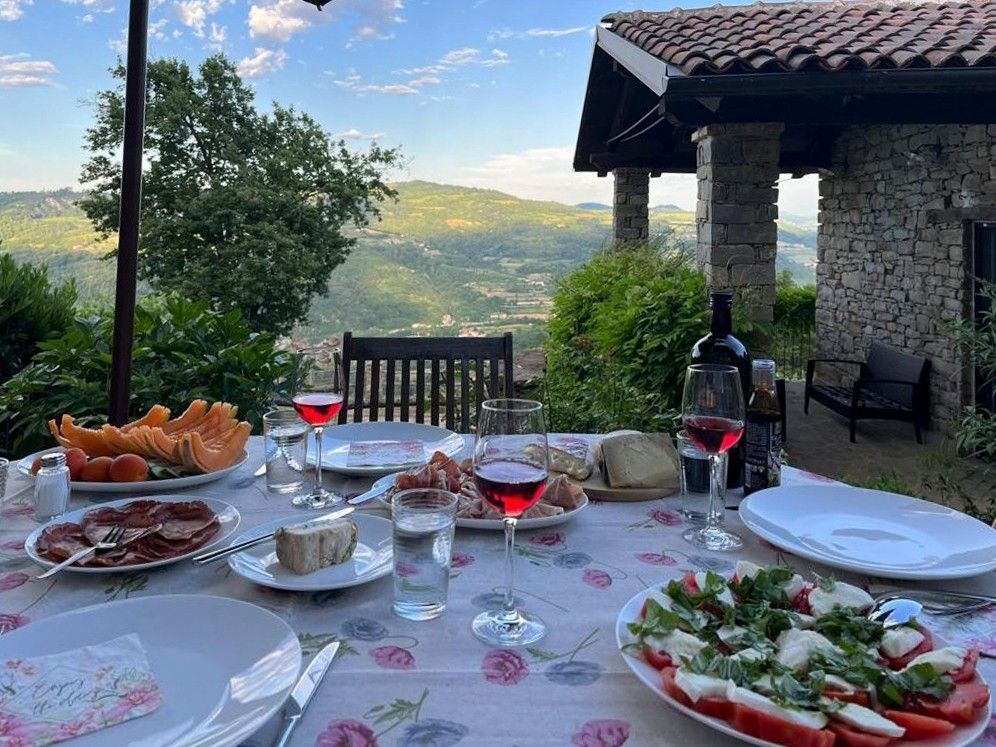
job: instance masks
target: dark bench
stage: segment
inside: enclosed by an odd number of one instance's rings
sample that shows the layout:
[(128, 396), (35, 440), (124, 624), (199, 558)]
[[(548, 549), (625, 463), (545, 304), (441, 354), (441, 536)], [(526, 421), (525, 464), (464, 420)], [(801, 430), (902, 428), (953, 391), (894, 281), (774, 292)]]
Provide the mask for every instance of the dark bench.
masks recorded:
[[(804, 412), (808, 413), (810, 398), (849, 418), (850, 426), (850, 442), (855, 442), (856, 419), (890, 419), (913, 423), (917, 443), (923, 443), (921, 429), (929, 426), (930, 408), (929, 394), (930, 360), (901, 352), (879, 342), (873, 342), (866, 361), (831, 359), (810, 359), (807, 364)], [(851, 386), (838, 386), (814, 382), (816, 363), (841, 363), (859, 367), (858, 377)]]

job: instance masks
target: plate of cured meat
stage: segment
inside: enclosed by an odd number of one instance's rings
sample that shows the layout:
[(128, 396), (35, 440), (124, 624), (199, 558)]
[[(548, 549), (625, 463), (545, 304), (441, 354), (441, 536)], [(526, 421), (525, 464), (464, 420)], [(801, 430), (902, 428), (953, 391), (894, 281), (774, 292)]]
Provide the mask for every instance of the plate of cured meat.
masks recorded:
[[(373, 484), (372, 491), (386, 491), (377, 500), (389, 508), (394, 493), (413, 488), (440, 488), (455, 493), (459, 499), (456, 526), (466, 528), (502, 530), (504, 525), (500, 515), (489, 507), (478, 492), (472, 473), (472, 465), (469, 459), (459, 463), (441, 452), (435, 452), (427, 465), (418, 468), (382, 477)], [(549, 480), (540, 500), (518, 521), (517, 528), (525, 530), (542, 528), (561, 524), (571, 519), (588, 505), (588, 498), (577, 482), (564, 475), (558, 475)]]
[(83, 573), (109, 573), (149, 569), (181, 561), (208, 547), (223, 541), (235, 531), (240, 521), (240, 514), (233, 505), (211, 498), (192, 499), (188, 496), (177, 495), (112, 501), (93, 507), (74, 511), (55, 518), (32, 532), (25, 541), (25, 549), (30, 558), (40, 565), (52, 567), (79, 550), (98, 543), (111, 528), (119, 524), (125, 527), (124, 543), (115, 550), (95, 553), (64, 570)]

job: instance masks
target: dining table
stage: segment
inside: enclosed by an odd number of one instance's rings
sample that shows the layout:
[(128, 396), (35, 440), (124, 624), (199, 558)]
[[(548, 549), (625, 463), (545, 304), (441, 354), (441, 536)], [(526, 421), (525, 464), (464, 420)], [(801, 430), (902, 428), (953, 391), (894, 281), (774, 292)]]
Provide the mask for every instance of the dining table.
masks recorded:
[[(72, 609), (149, 595), (205, 594), (247, 601), (279, 615), (297, 632), (306, 661), (329, 642), (340, 641), (339, 652), (292, 739), (291, 745), (364, 747), (434, 745), (617, 747), (621, 745), (742, 745), (672, 709), (632, 674), (615, 639), (618, 611), (637, 593), (694, 571), (733, 572), (737, 560), (790, 566), (803, 574), (832, 575), (873, 590), (918, 585), (841, 572), (786, 553), (752, 535), (732, 505), (725, 513), (725, 525), (744, 539), (744, 548), (732, 554), (699, 550), (681, 537), (687, 527), (677, 494), (644, 502), (593, 501), (560, 525), (517, 533), (515, 592), (519, 605), (546, 621), (548, 634), (527, 648), (491, 649), (472, 635), (470, 621), (479, 612), (502, 604), (504, 544), (501, 531), (457, 528), (453, 548), (448, 603), (442, 617), (417, 623), (393, 615), (391, 575), (351, 588), (312, 592), (281, 591), (254, 585), (220, 562), (201, 566), (186, 561), (145, 572), (125, 572), (99, 576), (65, 572), (43, 581), (33, 580), (40, 570), (25, 554), (24, 540), (35, 527), (29, 479), (12, 469), (0, 514), (0, 634)], [(253, 475), (263, 462), (263, 439), (253, 436), (244, 465), (220, 480), (179, 494), (217, 498), (233, 504), (241, 514), (239, 532), (276, 519), (303, 520), (313, 514), (290, 506), (290, 496), (267, 492), (265, 478)], [(996, 655), (996, 607), (966, 615), (928, 618), (927, 624), (952, 644), (969, 644)], [(961, 581), (933, 582), (929, 586), (996, 594), (996, 572)], [(326, 473), (327, 486), (349, 496), (363, 492), (374, 479)], [(830, 479), (786, 466), (781, 473), (784, 487), (833, 483)], [(279, 716), (242, 744), (263, 747), (273, 743), (280, 725)], [(74, 492), (71, 509), (123, 496)], [(996, 684), (996, 660), (982, 661), (978, 671), (991, 684)], [(996, 746), (996, 722), (991, 721), (979, 744)], [(375, 500), (360, 510), (385, 512)], [(461, 458), (470, 455), (474, 443), (469, 435)]]

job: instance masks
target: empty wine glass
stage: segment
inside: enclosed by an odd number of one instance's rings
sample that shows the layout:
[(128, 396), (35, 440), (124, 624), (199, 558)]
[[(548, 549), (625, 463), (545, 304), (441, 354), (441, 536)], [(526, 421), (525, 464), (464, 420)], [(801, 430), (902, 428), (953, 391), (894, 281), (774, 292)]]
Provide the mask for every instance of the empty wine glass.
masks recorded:
[(342, 497), (326, 489), (322, 483), (322, 464), (323, 456), (322, 437), (325, 426), (334, 420), (340, 411), (343, 400), (342, 388), (344, 384), (340, 369), (340, 360), (333, 349), (321, 347), (301, 349), (303, 369), (302, 375), (298, 380), (292, 400), (293, 406), (299, 417), (313, 427), (315, 433), (316, 453), (316, 475), (314, 487), (310, 492), (293, 497), (291, 503), (298, 508), (321, 509), (344, 502)]
[(687, 368), (683, 396), (683, 423), (688, 439), (709, 456), (710, 468), (710, 497), (705, 526), (687, 530), (682, 536), (694, 545), (713, 551), (735, 550), (743, 547), (743, 540), (738, 536), (722, 528), (725, 507), (719, 496), (719, 487), (721, 476), (721, 455), (737, 444), (744, 432), (745, 420), (745, 404), (738, 370), (733, 366), (698, 364)]

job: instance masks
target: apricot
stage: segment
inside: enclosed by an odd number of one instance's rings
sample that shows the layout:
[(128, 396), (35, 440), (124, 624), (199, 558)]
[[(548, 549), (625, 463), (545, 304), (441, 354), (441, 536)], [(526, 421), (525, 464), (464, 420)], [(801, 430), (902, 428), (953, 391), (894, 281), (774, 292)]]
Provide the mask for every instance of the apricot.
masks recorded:
[(113, 459), (109, 469), (110, 480), (117, 482), (136, 482), (148, 480), (149, 468), (147, 461), (141, 456), (134, 454), (122, 454)]
[(109, 457), (104, 456), (91, 459), (83, 466), (80, 476), (80, 480), (91, 482), (106, 482), (110, 481), (110, 470), (113, 460)]
[(79, 480), (84, 466), (86, 465), (88, 459), (86, 454), (82, 449), (76, 448), (70, 448), (65, 452), (71, 480), (75, 481)]

